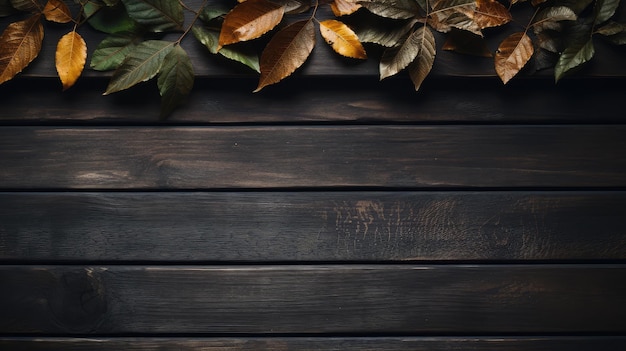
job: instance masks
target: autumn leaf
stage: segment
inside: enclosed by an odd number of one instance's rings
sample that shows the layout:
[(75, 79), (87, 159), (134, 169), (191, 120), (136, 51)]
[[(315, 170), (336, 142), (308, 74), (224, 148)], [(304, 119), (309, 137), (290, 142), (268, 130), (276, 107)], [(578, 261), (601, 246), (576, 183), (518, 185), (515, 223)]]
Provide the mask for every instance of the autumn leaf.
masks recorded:
[(331, 9), (335, 16), (339, 17), (342, 16), (349, 15), (355, 12), (363, 6), (357, 3), (357, 0), (335, 0), (330, 3)]
[(531, 39), (525, 32), (516, 32), (504, 39), (500, 44), (495, 55), (495, 69), (502, 82), (505, 84), (517, 74), (526, 64), (532, 56), (534, 51)]
[(434, 4), (433, 9), (428, 18), (428, 23), (437, 31), (445, 33), (449, 32), (452, 28), (456, 28), (472, 32), (480, 36), (482, 36), (481, 28), (474, 19), (477, 4), (475, 0), (440, 0)]
[(267, 86), (278, 82), (290, 75), (306, 61), (315, 45), (315, 27), (311, 19), (296, 22), (284, 28), (274, 35), (263, 51), (261, 56), (260, 65), (261, 72), (258, 86), (255, 91), (256, 93)]
[(333, 50), (341, 55), (352, 58), (362, 59), (366, 59), (367, 55), (364, 48), (355, 33), (344, 23), (336, 20), (327, 20), (320, 22), (320, 31), (322, 36), (325, 40), (333, 49)]
[(127, 89), (139, 83), (150, 79), (157, 75), (163, 65), (164, 59), (174, 47), (174, 43), (161, 40), (148, 40), (137, 45), (114, 73), (106, 90), (103, 95), (107, 95), (116, 92)]
[(506, 7), (496, 0), (476, 0), (477, 5), (474, 14), (473, 19), (480, 28), (482, 29), (504, 25), (512, 20), (512, 15)]
[(57, 45), (55, 59), (55, 63), (58, 74), (63, 86), (63, 91), (69, 88), (75, 83), (82, 73), (86, 61), (87, 53), (87, 46), (84, 40), (75, 30), (61, 37)]
[(421, 37), (420, 50), (415, 60), (409, 64), (408, 71), (416, 91), (418, 91), (422, 83), (431, 71), (434, 61), (436, 53), (435, 39), (431, 30), (427, 26), (423, 26), (415, 31), (414, 35)]
[(357, 26), (354, 30), (357, 36), (362, 43), (374, 43), (386, 47), (391, 47), (398, 46), (403, 38), (404, 39), (417, 21), (417, 18), (404, 21), (398, 20), (394, 20), (391, 25), (386, 25), (380, 22), (365, 22), (368, 24)]
[(419, 14), (417, 4), (415, 0), (360, 0), (356, 2), (361, 5), (371, 12), (382, 17), (396, 19), (408, 19), (414, 17)]
[(49, 21), (59, 23), (67, 23), (72, 21), (72, 15), (67, 5), (61, 0), (49, 0), (46, 4), (44, 8), (43, 13), (44, 17)]
[(252, 40), (259, 37), (271, 30), (282, 20), (284, 13), (284, 7), (267, 0), (249, 0), (235, 6), (225, 17), (220, 33), (218, 45), (218, 51), (222, 46), (244, 41)]
[(154, 32), (161, 32), (178, 29), (182, 27), (184, 20), (184, 15), (183, 8), (180, 2), (176, 0), (122, 0), (130, 17), (139, 23), (145, 26)]
[(43, 26), (40, 20), (40, 15), (35, 15), (27, 19), (9, 24), (0, 36), (0, 84), (1, 84), (11, 79), (20, 72), (34, 60), (38, 55), (41, 49), (44, 35)]
[(577, 19), (577, 15), (573, 10), (568, 7), (564, 6), (555, 6), (546, 8), (539, 12), (531, 25), (532, 25), (536, 33), (544, 29), (555, 29), (559, 27), (554, 24), (561, 21), (573, 21)]
[(139, 37), (136, 33), (128, 32), (123, 32), (110, 35), (100, 42), (92, 54), (90, 66), (93, 70), (104, 71), (118, 68), (122, 63), (126, 57), (137, 44)]
[(165, 56), (162, 68), (158, 74), (157, 84), (161, 97), (161, 116), (164, 117), (170, 114), (175, 108), (181, 104), (186, 96), (188, 96), (192, 89), (194, 81), (194, 73), (191, 60), (185, 51), (179, 45), (175, 45), (173, 49)]
[[(430, 45), (429, 34), (432, 35), (431, 31), (425, 31), (422, 27), (410, 34), (404, 42), (400, 46), (386, 49), (383, 53), (379, 66), (380, 76), (380, 80), (382, 80), (396, 74), (408, 66), (412, 62), (413, 62), (426, 45)], [(432, 40), (434, 46), (434, 37)]]
[(311, 8), (311, 0), (269, 0), (279, 5), (284, 7), (284, 14), (298, 14), (303, 13), (307, 11)]

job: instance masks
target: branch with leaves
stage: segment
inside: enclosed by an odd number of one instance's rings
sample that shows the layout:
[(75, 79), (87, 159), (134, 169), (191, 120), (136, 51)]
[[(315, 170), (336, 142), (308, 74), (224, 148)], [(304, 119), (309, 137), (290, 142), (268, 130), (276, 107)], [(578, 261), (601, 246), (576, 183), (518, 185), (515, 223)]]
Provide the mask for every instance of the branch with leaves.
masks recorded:
[[(533, 59), (537, 68), (553, 68), (556, 81), (592, 59), (595, 53), (594, 42), (598, 36), (616, 45), (626, 44), (626, 7), (617, 0), (513, 0), (509, 3), (492, 0), (246, 0), (205, 0), (194, 9), (182, 0), (77, 0), (70, 6), (63, 0), (0, 0), (0, 16), (16, 18), (0, 34), (0, 84), (12, 79), (36, 59), (42, 47), (46, 21), (68, 26), (68, 32), (56, 43), (55, 66), (64, 90), (72, 87), (82, 74), (87, 60), (87, 45), (78, 31), (96, 30), (107, 34), (92, 52), (88, 68), (99, 71), (113, 71), (104, 95), (126, 90), (138, 84), (155, 78), (161, 97), (162, 116), (166, 116), (182, 103), (192, 90), (195, 77), (192, 60), (180, 44), (188, 38), (199, 41), (211, 53), (239, 63), (257, 72), (260, 78), (255, 92), (289, 77), (307, 61), (316, 46), (317, 34), (338, 54), (351, 60), (367, 60), (367, 46), (381, 46), (382, 54), (378, 57), (380, 80), (406, 71), (417, 91), (432, 70), (438, 48), (435, 32), (443, 33), (445, 41), (441, 46), (443, 50), (493, 58), (495, 71), (505, 85)], [(489, 51), (485, 40), (486, 34), (504, 26), (520, 28), (502, 40), (495, 52)], [(524, 5), (532, 9), (533, 16), (524, 23), (513, 17), (511, 8)], [(328, 18), (321, 18), (318, 8), (330, 7)]]

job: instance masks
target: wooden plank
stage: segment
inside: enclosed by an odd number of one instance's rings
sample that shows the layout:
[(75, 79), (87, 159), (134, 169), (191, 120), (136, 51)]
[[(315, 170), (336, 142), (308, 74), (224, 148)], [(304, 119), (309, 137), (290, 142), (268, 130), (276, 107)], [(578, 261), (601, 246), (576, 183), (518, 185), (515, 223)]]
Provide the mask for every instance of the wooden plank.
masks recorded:
[[(255, 94), (250, 93), (257, 83), (251, 79), (214, 79), (197, 81), (191, 96), (165, 123), (241, 123), (369, 122), (503, 123), (624, 123), (624, 117), (619, 105), (626, 92), (626, 85), (610, 79), (565, 80), (554, 86), (552, 79), (513, 81), (504, 88), (497, 79), (443, 79), (425, 82), (422, 92), (415, 93), (408, 82), (393, 80), (379, 82), (375, 77), (352, 79), (306, 79), (288, 80), (267, 91)], [(58, 81), (46, 79), (23, 79), (0, 85), (0, 124), (47, 123), (155, 123), (159, 121), (159, 95), (153, 85), (141, 85), (128, 93), (102, 97), (106, 81), (99, 79), (81, 80), (76, 88), (61, 92)]]
[(388, 261), (409, 260), (446, 261), (589, 260), (626, 260), (626, 245), (623, 234), (626, 230), (626, 192), (314, 192), (242, 193), (238, 192), (198, 193), (20, 193), (0, 193), (3, 209), (0, 213), (0, 260), (7, 262), (112, 262), (116, 261), (177, 262)]
[(621, 187), (626, 185), (626, 126), (435, 126), (289, 127), (270, 127), (75, 128), (33, 127), (6, 127), (0, 130), (0, 189), (68, 188), (79, 189), (156, 189), (344, 187)]
[(471, 266), (467, 265), (421, 266), (412, 265), (244, 266), (0, 266), (0, 279), (4, 285), (0, 293), (0, 329), (5, 333), (83, 334), (88, 333), (100, 335), (141, 334), (282, 333), (338, 333), (349, 334), (388, 333), (422, 335), (427, 334), (471, 334), (480, 335), (516, 333), (587, 333), (622, 334), (626, 331), (626, 265), (597, 265), (503, 265)]
[(622, 351), (626, 346), (626, 338), (618, 336), (606, 337), (595, 337), (583, 336), (577, 337), (555, 336), (550, 337), (349, 337), (317, 337), (217, 338), (91, 338), (0, 338), (0, 348), (13, 351), (120, 351), (213, 351), (224, 350), (235, 351), (275, 351), (279, 350), (310, 351), (314, 350), (323, 351), (598, 351)]

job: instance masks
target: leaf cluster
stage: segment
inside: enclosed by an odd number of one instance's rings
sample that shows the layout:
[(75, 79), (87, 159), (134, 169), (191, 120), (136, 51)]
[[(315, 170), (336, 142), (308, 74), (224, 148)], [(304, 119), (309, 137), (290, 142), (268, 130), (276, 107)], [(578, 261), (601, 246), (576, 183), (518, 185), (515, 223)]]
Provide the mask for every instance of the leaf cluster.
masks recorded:
[[(242, 0), (235, 2), (204, 0), (199, 8), (191, 9), (181, 0), (75, 0), (74, 14), (64, 0), (0, 0), (0, 16), (14, 16), (18, 19), (8, 25), (0, 35), (0, 84), (10, 80), (27, 67), (40, 53), (44, 36), (44, 23), (51, 22), (69, 26), (68, 32), (58, 41), (55, 56), (56, 69), (64, 90), (72, 87), (82, 74), (87, 60), (87, 45), (79, 33), (85, 23), (107, 36), (93, 49), (89, 66), (92, 70), (113, 71), (104, 95), (126, 90), (142, 82), (155, 79), (161, 98), (161, 115), (166, 116), (182, 103), (193, 88), (195, 75), (191, 58), (180, 44), (186, 38), (192, 38), (203, 45), (209, 53), (240, 63), (259, 74), (257, 92), (288, 77), (308, 61), (320, 37), (333, 51), (349, 60), (366, 60), (368, 46), (380, 46), (379, 66), (380, 80), (406, 71), (417, 91), (432, 70), (437, 52), (436, 38), (446, 37), (441, 49), (493, 58), (495, 71), (505, 85), (533, 59), (537, 68), (553, 68), (556, 82), (592, 59), (595, 53), (594, 42), (598, 36), (616, 45), (626, 44), (626, 11), (619, 0), (511, 0), (510, 4), (501, 0)], [(484, 37), (503, 26), (519, 28), (500, 42), (496, 50), (489, 50)], [(521, 23), (512, 16), (513, 7), (532, 8), (532, 18)], [(327, 6), (332, 10), (333, 18), (317, 18), (319, 6)]]

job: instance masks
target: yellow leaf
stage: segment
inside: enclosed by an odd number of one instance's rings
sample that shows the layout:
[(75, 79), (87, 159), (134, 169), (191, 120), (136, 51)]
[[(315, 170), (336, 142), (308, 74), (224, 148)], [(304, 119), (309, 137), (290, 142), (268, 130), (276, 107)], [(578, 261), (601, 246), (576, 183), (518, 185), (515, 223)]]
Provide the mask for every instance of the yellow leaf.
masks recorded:
[(475, 8), (473, 19), (478, 25), (482, 29), (490, 27), (495, 27), (503, 25), (511, 21), (512, 19), (512, 15), (506, 7), (496, 0), (476, 0), (477, 7)]
[(351, 14), (357, 11), (362, 6), (355, 0), (335, 0), (330, 3), (330, 6), (335, 16), (337, 17)]
[(60, 23), (67, 23), (72, 21), (72, 16), (70, 11), (67, 5), (61, 0), (49, 0), (46, 4), (44, 8), (43, 13), (44, 17), (49, 21)]
[(267, 0), (248, 0), (235, 6), (225, 17), (222, 26), (218, 42), (218, 51), (222, 46), (244, 41), (252, 40), (261, 36), (275, 27), (282, 20), (284, 13), (284, 6), (276, 4)]
[(69, 88), (75, 83), (82, 73), (86, 61), (87, 53), (87, 47), (85, 41), (77, 32), (73, 31), (61, 37), (57, 45), (56, 56), (56, 67), (58, 74), (63, 86), (63, 91)]
[(326, 20), (321, 22), (320, 23), (320, 31), (322, 36), (335, 52), (347, 57), (361, 59), (366, 59), (367, 57), (365, 50), (355, 33), (345, 24), (336, 20)]
[(516, 32), (503, 40), (497, 50), (495, 57), (495, 68), (498, 75), (505, 84), (517, 74), (522, 69), (532, 56), (534, 51), (531, 39), (526, 33), (520, 32)]
[(41, 49), (44, 35), (43, 26), (41, 23), (39, 14), (24, 20), (12, 23), (8, 26), (0, 36), (0, 84), (1, 84), (11, 79), (20, 72), (37, 57)]
[(263, 51), (260, 60), (260, 70), (261, 72), (258, 86), (255, 92), (259, 91), (266, 86), (280, 81), (290, 75), (307, 60), (315, 45), (315, 27), (311, 19), (296, 22), (286, 27), (274, 35)]

